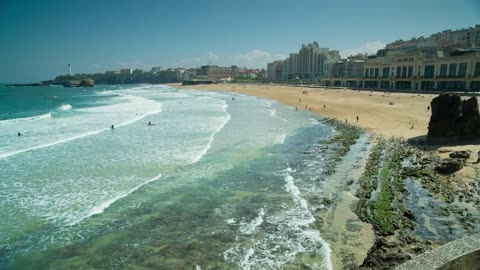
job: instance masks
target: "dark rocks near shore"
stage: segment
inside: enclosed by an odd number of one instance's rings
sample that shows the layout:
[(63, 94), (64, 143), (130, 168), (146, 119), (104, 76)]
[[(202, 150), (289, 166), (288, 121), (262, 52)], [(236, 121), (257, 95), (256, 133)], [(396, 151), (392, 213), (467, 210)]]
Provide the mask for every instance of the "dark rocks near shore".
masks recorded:
[(465, 161), (461, 159), (453, 158), (449, 158), (451, 159), (445, 159), (440, 162), (435, 168), (436, 171), (441, 174), (451, 174), (458, 171), (462, 169)]
[(451, 152), (449, 155), (450, 158), (455, 158), (464, 159), (466, 160), (470, 158), (471, 151), (453, 151), (455, 152)]
[(430, 120), (428, 128), (428, 138), (451, 138), (455, 137), (464, 138), (471, 138), (480, 137), (480, 116), (479, 112), (478, 101), (475, 96), (463, 101), (459, 95), (446, 94), (442, 94), (432, 100), (431, 105), (432, 114)]
[(67, 81), (62, 85), (65, 87), (92, 87), (94, 86), (94, 82), (92, 79), (88, 78), (87, 79), (77, 80)]

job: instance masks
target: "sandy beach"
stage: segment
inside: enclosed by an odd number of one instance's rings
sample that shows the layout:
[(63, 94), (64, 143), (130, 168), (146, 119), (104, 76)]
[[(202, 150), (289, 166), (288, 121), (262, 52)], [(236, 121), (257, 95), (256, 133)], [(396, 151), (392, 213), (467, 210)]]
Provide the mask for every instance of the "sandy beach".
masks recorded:
[[(298, 87), (275, 85), (233, 84), (221, 84), (186, 86), (180, 86), (180, 84), (172, 84), (172, 86), (185, 88), (233, 92), (248, 95), (271, 99), (304, 110), (310, 109), (326, 117), (348, 122), (371, 131), (375, 134), (387, 137), (394, 137), (407, 139), (427, 134), (430, 114), (427, 108), (435, 95), (422, 95), (398, 93), (392, 93), (361, 91), (355, 91), (348, 89), (331, 89)], [(358, 124), (355, 118), (359, 117)], [(302, 93), (307, 90), (307, 94)]]

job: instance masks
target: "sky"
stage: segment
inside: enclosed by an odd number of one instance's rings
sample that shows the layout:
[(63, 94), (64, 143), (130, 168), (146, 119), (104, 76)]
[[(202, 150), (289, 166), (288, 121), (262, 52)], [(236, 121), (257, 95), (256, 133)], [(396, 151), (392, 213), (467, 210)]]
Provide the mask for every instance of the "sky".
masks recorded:
[(157, 0), (140, 0), (136, 1), (116, 0), (0, 0), (0, 82), (34, 82), (50, 79), (67, 72), (67, 65), (71, 63), (73, 73), (93, 73), (124, 68), (137, 68), (148, 70), (154, 66), (179, 67), (195, 67), (206, 64), (235, 65), (256, 68), (266, 68), (266, 63), (287, 57), (289, 53), (298, 51), (303, 43), (318, 42), (320, 46), (339, 50), (343, 57), (357, 53), (374, 53), (388, 43), (396, 40), (429, 35), (443, 30), (470, 27), (480, 23), (480, 0), (416, 0), (378, 1), (338, 0), (334, 1), (310, 0)]

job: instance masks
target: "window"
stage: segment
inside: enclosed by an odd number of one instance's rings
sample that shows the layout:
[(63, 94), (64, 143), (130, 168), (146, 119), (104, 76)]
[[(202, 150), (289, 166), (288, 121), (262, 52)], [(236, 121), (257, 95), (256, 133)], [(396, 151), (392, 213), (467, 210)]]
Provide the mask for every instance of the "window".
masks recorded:
[(369, 77), (372, 78), (374, 77), (374, 68), (370, 68), (370, 72)]
[(375, 68), (374, 77), (377, 78), (379, 77), (379, 68)]
[(425, 65), (424, 76), (426, 78), (432, 78), (434, 77), (434, 73), (435, 67), (434, 65)]
[(402, 78), (406, 78), (407, 74), (407, 68), (408, 67), (404, 66), (402, 68)]
[(369, 68), (366, 68), (365, 71), (365, 73), (364, 77), (367, 78), (368, 78), (369, 70)]
[(475, 77), (479, 77), (480, 75), (480, 62), (478, 62), (475, 64), (474, 75)]
[(397, 67), (396, 73), (396, 77), (401, 77), (401, 67)]
[(448, 68), (447, 64), (441, 64), (440, 69), (440, 77), (446, 77), (447, 75), (447, 66)]
[(411, 78), (413, 74), (413, 66), (409, 66), (408, 69), (408, 73), (407, 77)]
[(387, 68), (383, 68), (382, 71), (382, 77), (384, 78), (388, 78), (390, 70), (390, 68), (386, 67)]
[(449, 77), (455, 77), (456, 75), (457, 65), (456, 63), (452, 63), (451, 65), (450, 63), (449, 69), (449, 73), (448, 71)]
[(464, 77), (466, 76), (467, 64), (468, 63), (460, 63), (459, 66), (458, 77)]

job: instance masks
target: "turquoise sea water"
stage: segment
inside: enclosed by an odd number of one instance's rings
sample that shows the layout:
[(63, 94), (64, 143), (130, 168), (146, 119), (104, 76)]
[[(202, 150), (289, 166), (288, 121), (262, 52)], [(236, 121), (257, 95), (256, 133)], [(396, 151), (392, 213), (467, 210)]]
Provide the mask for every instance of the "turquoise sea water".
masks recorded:
[(0, 87), (0, 269), (277, 269), (307, 266), (313, 269), (330, 269), (329, 248), (318, 230), (314, 229), (314, 211), (324, 206), (314, 203), (316, 194), (322, 187), (322, 171), (328, 164), (328, 155), (320, 151), (319, 140), (329, 137), (336, 131), (320, 122), (317, 116), (271, 101), (252, 97), (214, 92), (175, 89), (167, 86), (136, 85), (132, 86), (97, 86), (93, 89), (52, 87)]

